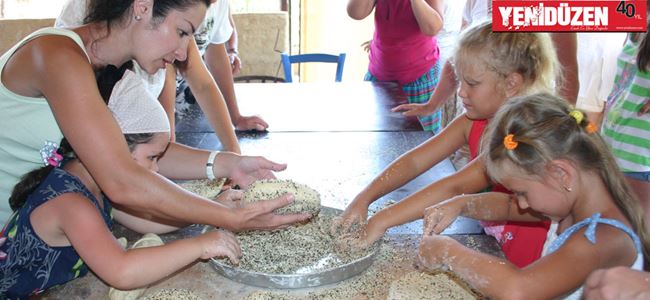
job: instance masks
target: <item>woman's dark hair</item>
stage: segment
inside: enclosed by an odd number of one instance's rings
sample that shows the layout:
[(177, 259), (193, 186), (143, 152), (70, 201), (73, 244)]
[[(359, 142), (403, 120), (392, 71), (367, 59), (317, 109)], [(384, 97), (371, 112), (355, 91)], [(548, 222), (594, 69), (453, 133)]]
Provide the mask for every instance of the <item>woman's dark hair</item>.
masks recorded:
[[(10, 207), (14, 211), (23, 206), (27, 199), (47, 176), (51, 172), (54, 167), (48, 164), (47, 166), (36, 169), (22, 176), (20, 181), (16, 184), (9, 199)], [(119, 68), (109, 65), (96, 72), (96, 78), (99, 90), (106, 104), (108, 102), (114, 86), (120, 80), (127, 69), (132, 69), (133, 64), (130, 60)], [(153, 138), (154, 133), (141, 133), (139, 134), (125, 134), (124, 136), (130, 151), (133, 151), (136, 145), (147, 143)], [(64, 137), (60, 143), (57, 153), (64, 157), (64, 162), (76, 158), (74, 150)]]
[[(90, 0), (88, 4), (88, 12), (84, 20), (84, 24), (94, 22), (100, 22), (105, 21), (109, 27), (116, 22), (130, 18), (132, 13), (131, 8), (134, 0)], [(182, 11), (197, 3), (204, 3), (206, 7), (210, 5), (210, 0), (153, 0), (152, 19), (155, 20), (163, 20), (168, 14), (170, 10), (176, 9)]]

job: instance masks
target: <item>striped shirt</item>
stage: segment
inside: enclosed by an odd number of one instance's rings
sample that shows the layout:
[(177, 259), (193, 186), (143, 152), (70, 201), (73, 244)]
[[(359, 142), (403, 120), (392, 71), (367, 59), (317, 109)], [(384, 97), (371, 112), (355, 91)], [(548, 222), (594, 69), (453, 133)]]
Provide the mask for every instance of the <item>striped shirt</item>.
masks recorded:
[(602, 133), (603, 137), (610, 147), (622, 171), (627, 172), (650, 172), (650, 113), (646, 113), (640, 116), (637, 114), (642, 106), (650, 97), (650, 71), (642, 72), (635, 66), (639, 43), (635, 43), (628, 39), (625, 44), (622, 52), (618, 58), (614, 88), (608, 98), (606, 115), (603, 122)]

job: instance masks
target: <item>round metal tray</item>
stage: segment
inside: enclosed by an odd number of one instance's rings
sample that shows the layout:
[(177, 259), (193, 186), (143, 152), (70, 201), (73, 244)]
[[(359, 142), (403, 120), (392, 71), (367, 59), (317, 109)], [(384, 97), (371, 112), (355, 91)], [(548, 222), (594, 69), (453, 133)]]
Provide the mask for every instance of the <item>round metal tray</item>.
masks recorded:
[[(210, 262), (217, 272), (225, 277), (238, 282), (250, 285), (267, 288), (291, 289), (313, 287), (334, 283), (341, 281), (359, 274), (367, 269), (372, 263), (379, 250), (379, 246), (375, 246), (372, 251), (365, 256), (334, 268), (318, 271), (312, 273), (290, 274), (275, 274), (254, 272), (237, 268), (227, 264), (218, 259), (211, 259)], [(334, 208), (326, 207), (322, 207), (320, 211), (332, 214), (338, 214), (343, 211)]]

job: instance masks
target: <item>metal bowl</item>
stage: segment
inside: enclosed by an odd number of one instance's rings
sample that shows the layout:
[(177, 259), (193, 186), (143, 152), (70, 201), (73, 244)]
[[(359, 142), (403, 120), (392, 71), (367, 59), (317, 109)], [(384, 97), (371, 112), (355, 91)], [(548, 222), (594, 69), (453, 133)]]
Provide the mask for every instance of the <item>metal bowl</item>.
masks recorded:
[[(313, 287), (334, 283), (347, 279), (363, 272), (371, 265), (380, 249), (376, 246), (365, 256), (334, 268), (316, 271), (311, 273), (289, 274), (275, 274), (255, 272), (242, 269), (232, 266), (219, 259), (211, 259), (210, 262), (217, 272), (227, 278), (245, 284), (266, 288), (291, 289)], [(343, 211), (334, 208), (326, 207), (321, 207), (321, 213), (335, 214), (339, 214)], [(205, 230), (210, 228), (207, 226)]]

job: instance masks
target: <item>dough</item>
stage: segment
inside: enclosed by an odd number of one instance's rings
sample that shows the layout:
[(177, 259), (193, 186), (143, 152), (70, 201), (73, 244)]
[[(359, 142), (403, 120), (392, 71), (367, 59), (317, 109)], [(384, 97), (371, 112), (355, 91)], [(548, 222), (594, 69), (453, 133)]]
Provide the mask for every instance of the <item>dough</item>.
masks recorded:
[[(121, 290), (111, 287), (109, 290), (108, 295), (110, 300), (135, 300), (139, 298), (146, 291), (146, 287), (132, 290)], [(138, 248), (143, 248), (148, 247), (159, 246), (164, 244), (162, 240), (158, 235), (151, 233), (146, 233), (142, 238), (135, 242), (131, 249)]]
[(205, 179), (201, 180), (192, 180), (180, 183), (179, 184), (182, 188), (193, 193), (209, 199), (214, 200), (219, 195), (226, 180), (226, 178), (219, 178), (214, 180)]
[(160, 290), (156, 292), (141, 298), (141, 300), (200, 300), (200, 298), (190, 290), (181, 289), (177, 289), (166, 289)]
[(315, 217), (319, 212), (321, 205), (321, 201), (319, 193), (315, 190), (305, 185), (288, 180), (261, 180), (254, 182), (244, 193), (243, 202), (253, 202), (273, 199), (288, 193), (292, 193), (295, 197), (294, 202), (289, 205), (276, 210), (276, 214), (308, 213)]
[(391, 283), (387, 300), (402, 300), (425, 299), (432, 300), (441, 299), (478, 299), (477, 295), (470, 291), (468, 287), (464, 287), (445, 273), (441, 273), (433, 274), (415, 271), (407, 274), (396, 280)]

